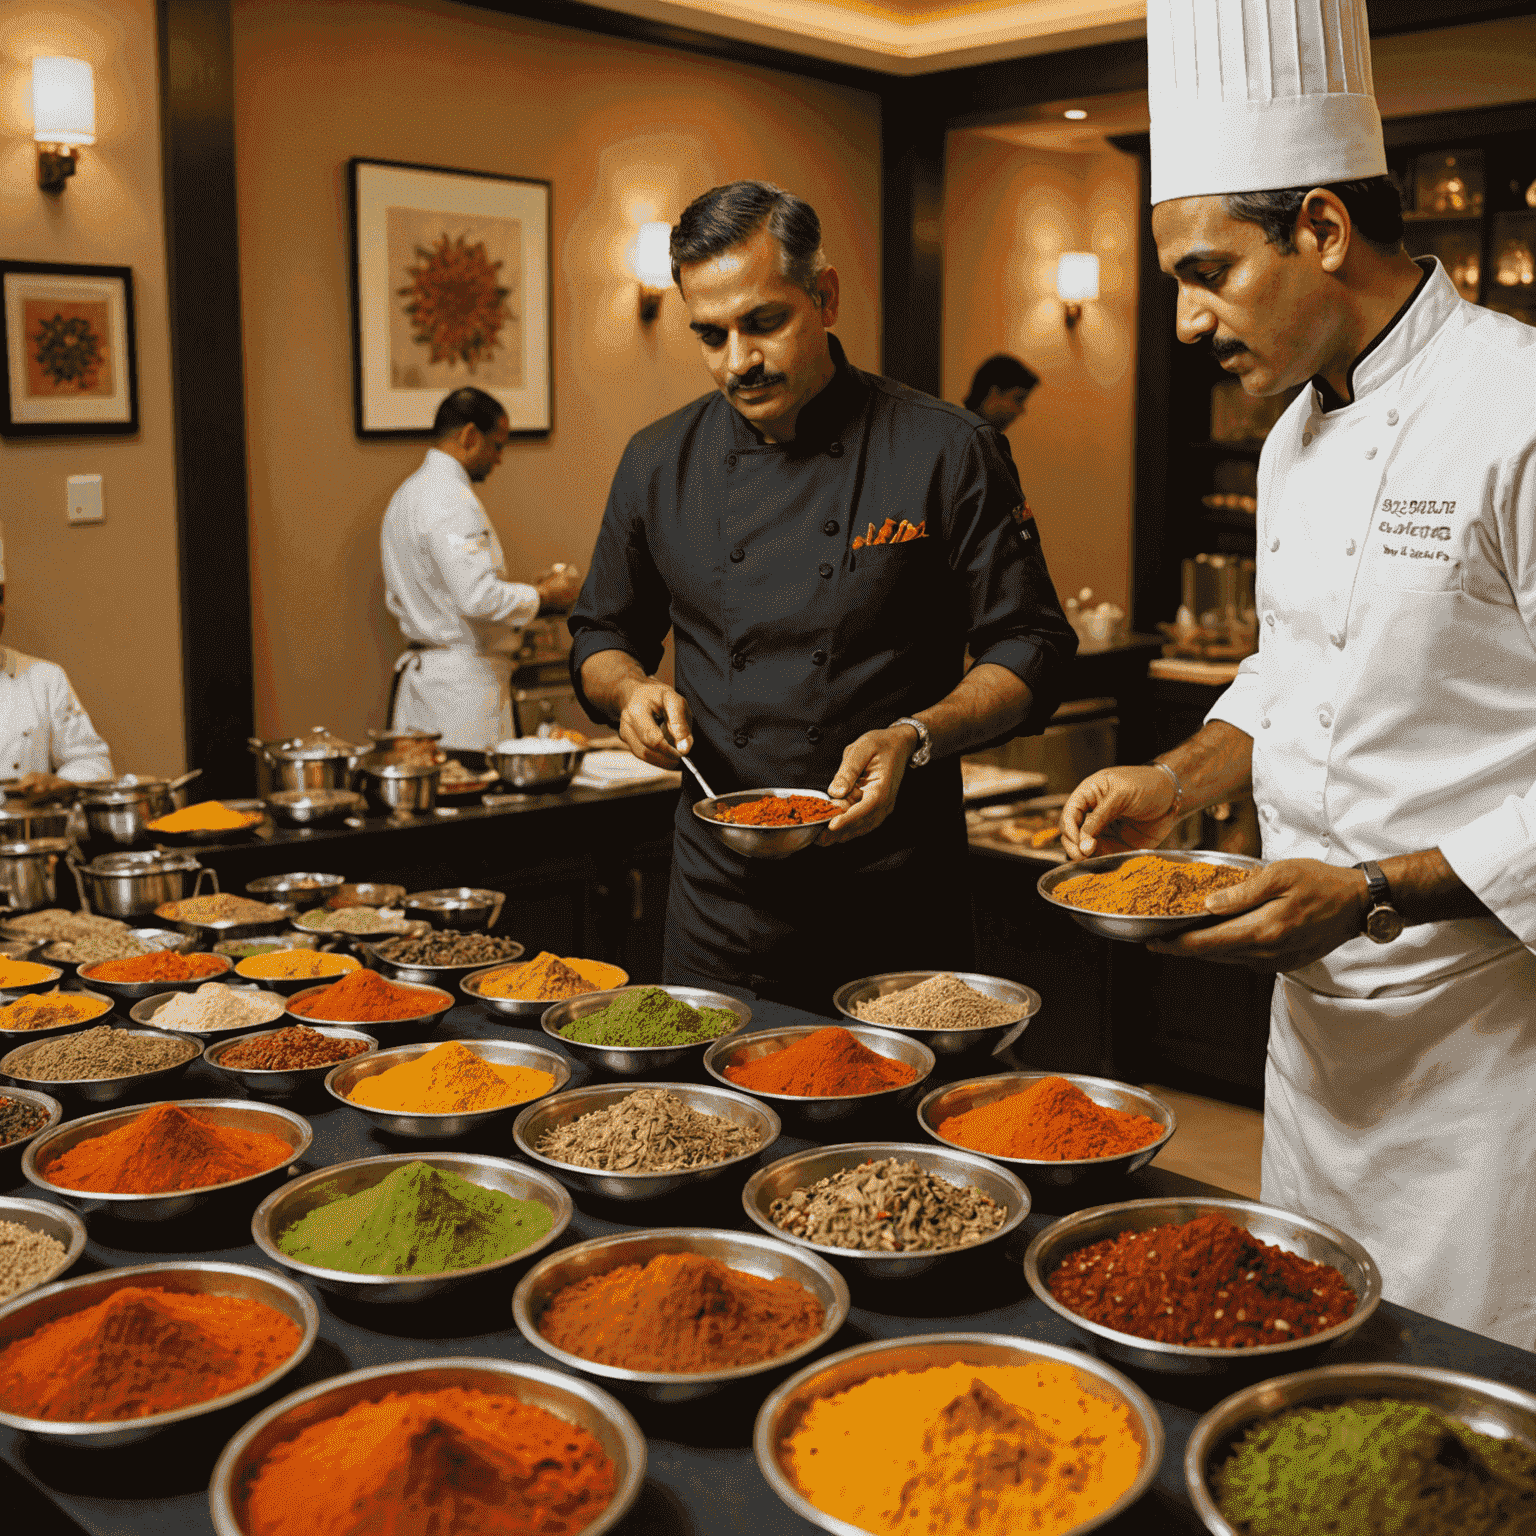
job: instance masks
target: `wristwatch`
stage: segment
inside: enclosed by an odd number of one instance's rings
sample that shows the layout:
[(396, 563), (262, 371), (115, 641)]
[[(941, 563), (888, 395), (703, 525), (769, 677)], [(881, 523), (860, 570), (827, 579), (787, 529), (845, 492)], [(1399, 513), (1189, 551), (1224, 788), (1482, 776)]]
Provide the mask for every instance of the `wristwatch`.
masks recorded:
[(1389, 884), (1379, 865), (1372, 861), (1363, 861), (1352, 866), (1365, 874), (1367, 881), (1367, 912), (1364, 929), (1365, 935), (1378, 944), (1389, 943), (1401, 934), (1405, 925), (1403, 917), (1392, 904)]
[(918, 733), (919, 741), (917, 748), (909, 758), (907, 766), (913, 768), (921, 768), (929, 762), (932, 749), (932, 737), (927, 727), (914, 717), (902, 717), (892, 723), (892, 728), (902, 725), (909, 725)]

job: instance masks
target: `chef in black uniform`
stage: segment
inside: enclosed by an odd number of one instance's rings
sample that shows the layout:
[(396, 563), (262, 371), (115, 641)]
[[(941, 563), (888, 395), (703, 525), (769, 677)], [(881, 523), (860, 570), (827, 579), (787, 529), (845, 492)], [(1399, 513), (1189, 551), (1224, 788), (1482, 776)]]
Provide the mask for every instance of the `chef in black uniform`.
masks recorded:
[[(828, 1012), (834, 986), (865, 974), (918, 967), (969, 968), (974, 947), (958, 754), (1045, 727), (1076, 641), (1057, 600), (1005, 438), (972, 414), (851, 366), (835, 336), (839, 278), (822, 254), (819, 219), (807, 203), (763, 182), (739, 182), (704, 193), (685, 210), (670, 237), (673, 271), (717, 389), (634, 436), (617, 471), (585, 585), (571, 617), (573, 680), (590, 715), (611, 720), (641, 759), (673, 768), (686, 750), (718, 793), (757, 787), (819, 787), (851, 802), (812, 848), (779, 862), (738, 856), (690, 812), (701, 791), (686, 775), (676, 820), (663, 978)], [(653, 677), (669, 627), (675, 635), (675, 690)]]

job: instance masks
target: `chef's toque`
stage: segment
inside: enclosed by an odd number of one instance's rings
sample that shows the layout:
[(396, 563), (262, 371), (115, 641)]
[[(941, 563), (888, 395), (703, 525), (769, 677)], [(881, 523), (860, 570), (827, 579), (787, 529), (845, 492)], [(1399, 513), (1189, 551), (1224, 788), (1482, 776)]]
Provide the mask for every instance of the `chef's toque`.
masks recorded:
[(1154, 204), (1178, 198), (1314, 186), (1387, 174), (1380, 114), (1374, 97), (1365, 0), (1148, 0), (1149, 96), (1151, 120), (1151, 199)]

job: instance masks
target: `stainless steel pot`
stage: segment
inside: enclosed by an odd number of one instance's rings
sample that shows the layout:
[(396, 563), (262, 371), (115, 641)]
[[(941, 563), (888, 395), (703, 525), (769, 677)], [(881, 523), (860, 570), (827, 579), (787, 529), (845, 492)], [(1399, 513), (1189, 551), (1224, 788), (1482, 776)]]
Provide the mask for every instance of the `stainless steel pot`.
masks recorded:
[(69, 834), (70, 809), (68, 805), (51, 804), (43, 806), (33, 805), (18, 798), (0, 803), (0, 842), (11, 842), (49, 838), (66, 838)]
[(371, 748), (340, 740), (322, 726), (304, 736), (269, 742), (253, 737), (247, 743), (256, 758), (258, 793), (262, 798), (281, 790), (353, 789), (358, 760)]
[(379, 753), (361, 760), (360, 768), (364, 791), (373, 804), (397, 817), (428, 813), (434, 808), (441, 776), (441, 767), (436, 765), (411, 765), (391, 761)]
[(124, 779), (84, 785), (80, 800), (89, 837), (123, 847), (154, 839), (147, 826), (149, 821), (168, 814), (175, 808), (169, 780), (128, 775)]
[(56, 903), (56, 871), (59, 858), (67, 853), (71, 845), (65, 838), (36, 838), (0, 843), (0, 908), (14, 915), (52, 906)]
[(70, 860), (82, 910), (117, 919), (130, 919), (152, 914), (158, 905), (201, 894), (205, 874), (209, 878), (213, 892), (220, 890), (215, 870), (203, 868), (192, 854), (151, 851), (102, 855), (85, 865)]

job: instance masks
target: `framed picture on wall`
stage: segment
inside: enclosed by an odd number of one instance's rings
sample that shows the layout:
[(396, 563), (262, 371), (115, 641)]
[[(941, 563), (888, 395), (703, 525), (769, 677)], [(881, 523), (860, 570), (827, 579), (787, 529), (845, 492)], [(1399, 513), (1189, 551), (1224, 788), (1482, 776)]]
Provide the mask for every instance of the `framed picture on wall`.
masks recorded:
[(466, 384), (484, 389), (504, 404), (513, 436), (544, 436), (552, 427), (550, 226), (551, 184), (546, 181), (384, 161), (350, 160), (355, 429), (362, 438), (429, 434), (436, 407), (447, 393)]
[(133, 434), (138, 430), (136, 371), (131, 268), (0, 260), (0, 436)]

